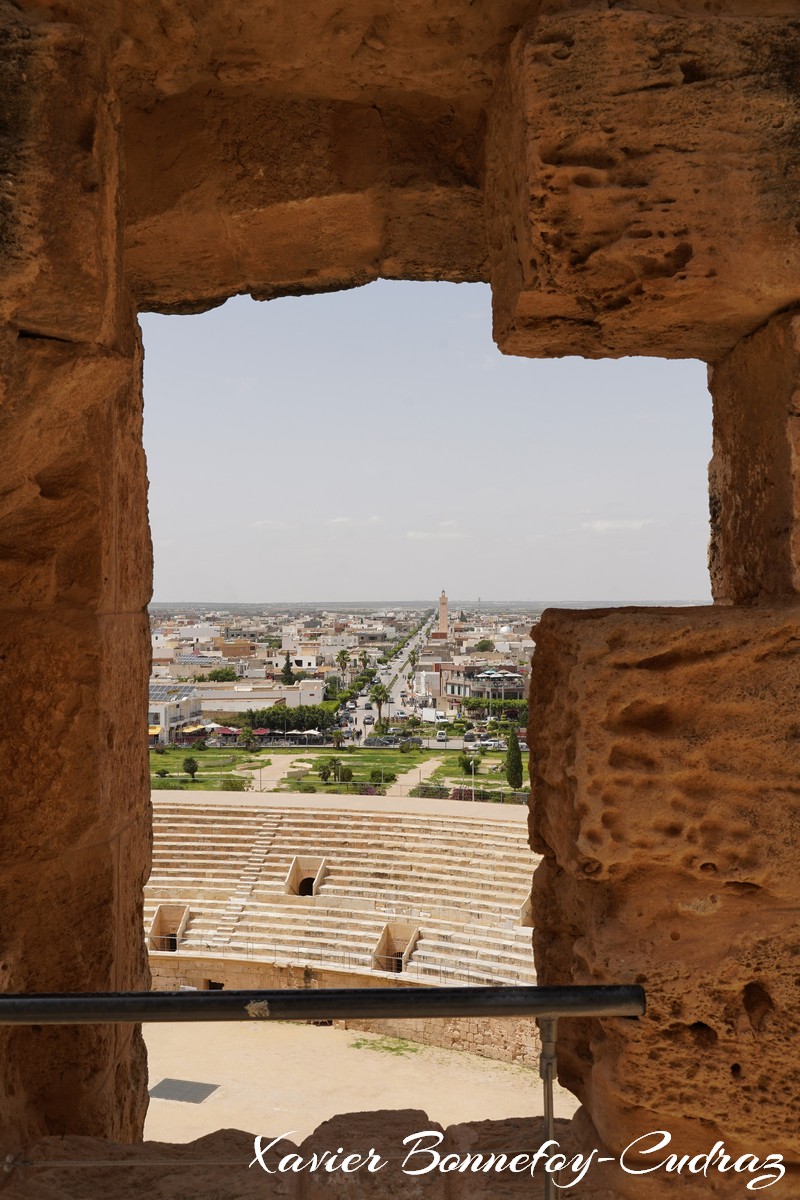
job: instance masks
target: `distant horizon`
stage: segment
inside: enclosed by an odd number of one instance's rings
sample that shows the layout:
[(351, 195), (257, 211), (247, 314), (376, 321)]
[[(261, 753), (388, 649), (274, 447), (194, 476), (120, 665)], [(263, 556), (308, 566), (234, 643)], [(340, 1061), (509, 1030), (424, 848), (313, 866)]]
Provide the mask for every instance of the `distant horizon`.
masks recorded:
[[(307, 599), (267, 601), (216, 600), (212, 601), (187, 600), (175, 601), (151, 601), (147, 608), (292, 608), (299, 607), (322, 608), (382, 608), (396, 606), (415, 608), (426, 607), (435, 608), (438, 597), (431, 599), (403, 599), (315, 600)], [(548, 607), (684, 607), (708, 606), (711, 602), (705, 599), (653, 600), (630, 599), (618, 600), (531, 599), (489, 600), (463, 599), (448, 597), (449, 608), (501, 607), (505, 608)]]
[(709, 518), (707, 469), (712, 450), (711, 406), (705, 367), (697, 361), (626, 358), (618, 360), (532, 359), (501, 355), (492, 341), (491, 295), (487, 285), (380, 282), (350, 291), (257, 303), (243, 296), (195, 317), (144, 314), (144, 428), (154, 562), (154, 596), (230, 594), (232, 605), (246, 596), (288, 595), (416, 595), (449, 584), (454, 595), (482, 596), (501, 586), (506, 594), (604, 598), (603, 605), (633, 596), (674, 606), (676, 597), (710, 598), (708, 567)]

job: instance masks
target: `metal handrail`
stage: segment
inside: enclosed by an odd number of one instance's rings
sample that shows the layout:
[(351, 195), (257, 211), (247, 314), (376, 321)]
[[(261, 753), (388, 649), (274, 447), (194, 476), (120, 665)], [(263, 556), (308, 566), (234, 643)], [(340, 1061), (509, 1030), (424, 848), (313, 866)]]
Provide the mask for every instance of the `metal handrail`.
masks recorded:
[(406, 988), (238, 990), (234, 991), (7, 994), (0, 996), (0, 1024), (77, 1024), (251, 1020), (370, 1019), (388, 1016), (406, 1018), (487, 1016), (492, 1017), (528, 1016), (539, 1019), (566, 1017), (636, 1017), (645, 1013), (644, 989), (634, 985), (615, 986)]
[[(0, 1025), (49, 1024), (109, 1024), (151, 1022), (252, 1021), (454, 1017), (532, 1017), (538, 1021), (542, 1049), (539, 1066), (543, 1085), (545, 1130), (548, 1141), (554, 1141), (553, 1085), (555, 1076), (557, 1023), (559, 1018), (640, 1017), (646, 1009), (645, 991), (637, 985), (608, 986), (302, 989), (172, 992), (5, 994), (0, 997)], [(553, 1200), (555, 1182), (550, 1172), (544, 1172), (544, 1200)]]

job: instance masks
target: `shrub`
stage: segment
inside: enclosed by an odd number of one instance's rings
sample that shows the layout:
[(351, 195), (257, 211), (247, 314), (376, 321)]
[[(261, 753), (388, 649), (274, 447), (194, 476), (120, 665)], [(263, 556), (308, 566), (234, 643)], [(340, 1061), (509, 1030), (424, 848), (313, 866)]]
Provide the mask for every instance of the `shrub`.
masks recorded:
[(226, 777), (221, 780), (220, 786), (220, 790), (232, 792), (243, 792), (249, 789), (252, 785), (252, 780), (241, 777)]
[(420, 784), (411, 789), (409, 796), (417, 798), (444, 799), (450, 798), (450, 789), (445, 786), (430, 784)]
[(316, 786), (311, 783), (303, 781), (298, 784), (295, 790), (301, 793), (307, 794), (308, 793), (316, 793)]
[[(455, 787), (449, 797), (453, 800), (468, 801), (473, 801), (473, 791), (471, 787)], [(487, 790), (476, 788), (474, 792), (474, 801), (486, 801), (490, 802), (496, 800), (498, 793)]]
[(374, 768), (370, 774), (370, 780), (372, 784), (390, 783), (395, 781), (396, 777), (395, 773), (388, 771), (384, 771), (382, 772), (380, 768)]
[(339, 771), (339, 779), (341, 782), (348, 783), (352, 781), (353, 777), (353, 770), (348, 766), (342, 766)]
[(151, 748), (154, 753), (161, 755), (165, 754), (165, 747), (162, 745), (156, 745)]
[(156, 775), (162, 778), (167, 776), (169, 773), (166, 768), (160, 768), (156, 771)]
[(186, 785), (177, 780), (163, 779), (151, 780), (151, 790), (187, 790)]
[(458, 761), (459, 768), (464, 777), (471, 777), (474, 765), (475, 775), (479, 772), (481, 763), (479, 757), (473, 756), (464, 751), (459, 754)]

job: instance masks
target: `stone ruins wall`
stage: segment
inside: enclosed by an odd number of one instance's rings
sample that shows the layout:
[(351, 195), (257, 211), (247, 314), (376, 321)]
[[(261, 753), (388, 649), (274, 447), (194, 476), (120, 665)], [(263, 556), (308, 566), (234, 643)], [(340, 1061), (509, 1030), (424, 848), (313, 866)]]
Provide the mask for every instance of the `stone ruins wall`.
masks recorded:
[(539, 979), (553, 984), (635, 982), (645, 986), (648, 1012), (641, 1021), (563, 1022), (559, 1042), (559, 1077), (585, 1103), (601, 1139), (616, 1151), (647, 1130), (666, 1127), (685, 1153), (708, 1149), (718, 1136), (745, 1151), (780, 1152), (800, 1160), (793, 1100), (800, 1092), (800, 1067), (792, 1048), (799, 1034), (796, 926), (787, 918), (799, 901), (796, 830), (800, 816), (797, 768), (800, 607), (770, 611), (720, 608), (547, 612), (538, 628), (530, 731), (533, 767), (532, 841), (545, 856), (534, 878), (535, 950)]
[[(493, 97), (487, 139), (487, 194), (496, 341), (505, 352), (538, 357), (571, 354), (591, 357), (647, 354), (716, 360), (778, 310), (797, 303), (800, 201), (787, 180), (800, 178), (800, 110), (796, 103), (800, 40), (800, 21), (763, 15), (776, 6), (740, 5), (722, 20), (707, 11), (727, 4), (561, 4), (524, 28), (512, 44), (507, 69)], [(751, 257), (742, 230), (758, 228), (758, 244)]]
[[(28, 23), (18, 9), (5, 5), (3, 21), (0, 237), (3, 252), (0, 320), (0, 607), (0, 711), (7, 753), (1, 769), (3, 855), (0, 867), (0, 979), (7, 992), (94, 991), (147, 988), (149, 976), (141, 934), (142, 889), (151, 868), (147, 752), (138, 734), (147, 697), (149, 633), (144, 609), (152, 583), (141, 428), (141, 354), (135, 317), (122, 277), (119, 112), (110, 83), (107, 47), (68, 23)], [(145, 1050), (138, 1029), (125, 1026), (0, 1029), (0, 1122), (4, 1153), (42, 1132), (77, 1132), (125, 1138), (140, 1136), (147, 1099)]]
[[(615, 1146), (645, 1119), (674, 1122), (689, 1147), (718, 1129), (730, 1139), (762, 1144), (766, 1132), (797, 1150), (786, 1116), (797, 1094), (796, 997), (787, 967), (794, 951), (795, 669), (797, 570), (797, 311), (800, 306), (800, 17), (795, 0), (499, 0), (495, 3), (375, 6), (364, 0), (319, 0), (302, 15), (287, 4), (44, 2), (0, 3), (0, 156), (0, 429), (7, 452), (0, 457), (0, 719), (13, 736), (2, 772), (5, 852), (0, 873), (3, 987), (9, 990), (108, 990), (147, 987), (140, 904), (151, 853), (146, 754), (141, 722), (149, 663), (145, 611), (151, 584), (136, 310), (194, 311), (246, 290), (260, 298), (354, 286), (378, 277), (493, 281), (496, 338), (504, 351), (530, 355), (696, 355), (709, 361), (715, 405), (711, 566), (718, 611), (548, 616), (540, 628), (533, 684), (534, 838), (542, 852), (537, 952), (542, 982), (643, 978), (652, 998), (645, 1021), (562, 1030), (563, 1074), (588, 1106), (574, 1136)], [(0, 1124), (8, 1151), (47, 1131), (137, 1138), (147, 1101), (141, 1037), (123, 1027), (1, 1032)]]
[[(149, 957), (155, 990), (177, 990), (182, 984), (202, 988), (210, 978), (230, 989), (320, 988), (379, 987), (394, 986), (402, 988), (418, 985), (382, 977), (359, 976), (356, 983), (349, 972), (201, 956), (153, 954)], [(534, 1022), (516, 1018), (481, 1019), (477, 1018), (425, 1018), (384, 1020), (336, 1021), (341, 1027), (403, 1038), (442, 1048), (463, 1050), (500, 1061), (513, 1062), (533, 1068), (538, 1065), (539, 1045), (537, 1028)]]

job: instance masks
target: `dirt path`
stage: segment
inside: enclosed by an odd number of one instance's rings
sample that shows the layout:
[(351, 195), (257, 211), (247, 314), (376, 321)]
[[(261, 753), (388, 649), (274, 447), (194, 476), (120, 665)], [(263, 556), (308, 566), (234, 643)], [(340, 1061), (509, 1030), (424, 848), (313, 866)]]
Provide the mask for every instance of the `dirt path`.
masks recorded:
[(408, 794), (409, 790), (422, 782), (426, 782), (434, 772), (444, 761), (442, 757), (435, 757), (399, 775), (394, 783), (387, 786), (386, 793), (387, 797), (398, 796), (404, 796)]
[(276, 786), (281, 782), (301, 759), (308, 758), (307, 750), (294, 755), (274, 755), (268, 765), (258, 768), (250, 766), (240, 768), (242, 773), (250, 775), (253, 780), (253, 791), (257, 792), (262, 791), (266, 792), (276, 790)]

